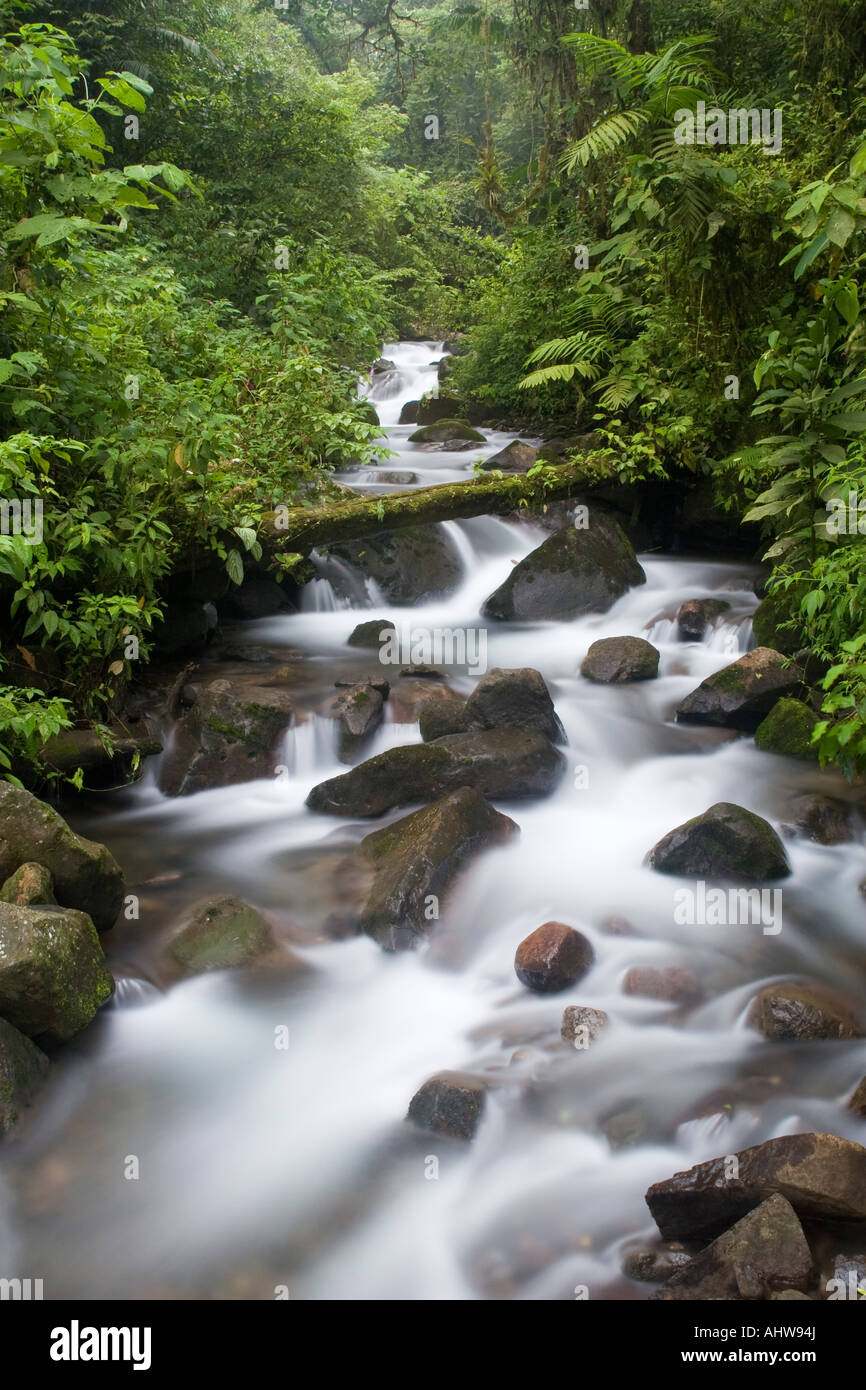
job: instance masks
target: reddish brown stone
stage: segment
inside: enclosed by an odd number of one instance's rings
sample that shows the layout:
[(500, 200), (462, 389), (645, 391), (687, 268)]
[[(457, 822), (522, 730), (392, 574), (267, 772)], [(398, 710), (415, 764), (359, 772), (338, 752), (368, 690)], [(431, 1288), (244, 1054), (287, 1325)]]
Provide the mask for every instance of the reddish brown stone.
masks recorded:
[(544, 924), (531, 933), (519, 946), (515, 958), (515, 970), (520, 981), (529, 988), (539, 992), (558, 992), (567, 988), (585, 975), (594, 962), (594, 952), (588, 940), (577, 930), (560, 922), (552, 921)]

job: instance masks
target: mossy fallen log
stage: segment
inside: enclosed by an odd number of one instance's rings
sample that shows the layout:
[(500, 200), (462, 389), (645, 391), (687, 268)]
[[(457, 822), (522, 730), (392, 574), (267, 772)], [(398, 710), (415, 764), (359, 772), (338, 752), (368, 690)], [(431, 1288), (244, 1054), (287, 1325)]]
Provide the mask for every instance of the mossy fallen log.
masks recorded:
[(287, 552), (305, 556), (314, 548), (343, 541), (355, 540), (383, 531), (481, 515), (502, 514), (572, 496), (603, 480), (597, 463), (590, 469), (587, 461), (548, 467), (534, 475), (486, 476), (459, 483), (438, 485), (372, 497), (362, 496), (314, 508), (280, 508), (262, 515), (259, 534), (265, 549), (275, 554)]

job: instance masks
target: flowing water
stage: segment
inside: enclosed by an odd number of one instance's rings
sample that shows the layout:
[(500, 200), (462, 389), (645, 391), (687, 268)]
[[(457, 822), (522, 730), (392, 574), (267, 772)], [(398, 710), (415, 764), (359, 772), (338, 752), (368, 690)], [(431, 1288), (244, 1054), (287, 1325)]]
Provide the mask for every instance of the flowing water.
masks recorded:
[[(673, 881), (645, 867), (645, 854), (666, 831), (721, 799), (738, 802), (784, 826), (791, 795), (802, 789), (845, 790), (807, 765), (758, 753), (751, 740), (673, 723), (674, 705), (702, 679), (750, 646), (754, 572), (746, 564), (645, 555), (646, 582), (601, 617), (489, 628), (488, 667), (534, 666), (545, 675), (567, 734), (568, 773), (550, 799), (497, 804), (521, 826), (519, 839), (474, 861), (425, 950), (389, 957), (368, 939), (329, 940), (321, 924), (340, 904), (340, 859), (375, 825), (312, 815), (303, 802), (313, 784), (339, 772), (332, 722), (317, 712), (336, 675), (369, 670), (371, 658), (344, 645), (361, 614), (321, 579), (309, 587), (302, 612), (247, 625), (243, 636), (303, 665), (299, 718), (284, 743), (280, 777), (170, 800), (158, 793), (153, 775), (73, 818), (76, 828), (110, 844), (141, 900), (140, 921), (120, 924), (106, 943), (119, 985), (113, 1006), (55, 1060), (50, 1086), (21, 1139), (6, 1150), (0, 1175), (0, 1265), (45, 1280), (46, 1298), (273, 1298), (278, 1287), (301, 1299), (567, 1299), (582, 1285), (592, 1298), (643, 1298), (649, 1291), (620, 1275), (623, 1247), (654, 1234), (643, 1196), (648, 1185), (694, 1163), (789, 1131), (826, 1129), (866, 1143), (866, 1125), (844, 1112), (843, 1099), (866, 1070), (866, 1043), (768, 1044), (744, 1026), (745, 1009), (761, 984), (794, 972), (850, 988), (863, 950), (863, 841), (830, 848), (788, 837), (793, 874), (784, 884), (783, 931), (773, 936), (756, 926), (677, 926)], [(257, 904), (309, 968), (297, 973), (218, 974), (160, 990), (156, 964), (164, 932), (196, 897), (228, 890)], [(545, 535), (534, 525), (487, 518), (448, 524), (466, 571), (456, 593), (410, 610), (385, 605), (369, 583), (360, 599), (368, 615), (428, 628), (479, 628), (481, 602)], [(386, 344), (400, 376), (377, 402), (394, 456), (382, 468), (415, 472), (419, 484), (465, 476), (478, 453), (446, 454), (408, 444), (411, 426), (396, 426), (402, 403), (432, 386), (441, 344)], [(492, 1088), (477, 1139), (463, 1147), (408, 1129), (406, 1103), (429, 1074), (448, 1067), (484, 1073)], [(549, 918), (572, 923), (592, 940), (596, 964), (577, 986), (555, 997), (532, 996), (517, 983), (512, 965), (518, 942)], [(612, 634), (646, 635), (661, 651), (659, 680), (621, 689), (591, 685), (578, 672), (590, 642)], [(674, 964), (692, 969), (704, 988), (705, 1002), (691, 1011), (621, 993), (629, 966)], [(732, 606), (701, 643), (678, 642), (673, 617), (685, 598), (719, 596)], [(609, 1011), (609, 1031), (585, 1052), (558, 1040), (562, 1009), (573, 1002)], [(417, 726), (393, 700), (369, 753), (420, 739)], [(464, 692), (478, 679), (459, 667), (448, 674)], [(353, 473), (354, 486), (389, 486)], [(481, 455), (508, 440), (490, 434)]]

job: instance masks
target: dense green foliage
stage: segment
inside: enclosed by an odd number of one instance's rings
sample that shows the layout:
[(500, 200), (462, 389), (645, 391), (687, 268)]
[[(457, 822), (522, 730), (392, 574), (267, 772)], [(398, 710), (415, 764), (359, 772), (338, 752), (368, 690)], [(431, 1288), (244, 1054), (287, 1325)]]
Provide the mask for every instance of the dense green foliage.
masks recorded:
[[(5, 754), (35, 759), (40, 741), (67, 720), (107, 718), (132, 670), (125, 650), (132, 635), (145, 656), (172, 565), (188, 551), (216, 555), (236, 583), (259, 554), (255, 526), (263, 508), (316, 495), (335, 464), (373, 456), (375, 431), (353, 390), (389, 336), (465, 336), (450, 381), (496, 418), (595, 438), (624, 481), (711, 478), (722, 506), (759, 523), (800, 643), (817, 652), (828, 670), (820, 755), (853, 771), (866, 767), (866, 642), (864, 636), (866, 493), (863, 267), (866, 254), (866, 0), (616, 0), (582, 9), (569, 0), (406, 0), (186, 0), (68, 0), (64, 3), (7, 4), (0, 56), (0, 498), (41, 501), (40, 536), (6, 525), (0, 539), (3, 658), (19, 675), (0, 688)], [(766, 111), (764, 131), (733, 120), (720, 143), (689, 142), (689, 123), (711, 108)]]

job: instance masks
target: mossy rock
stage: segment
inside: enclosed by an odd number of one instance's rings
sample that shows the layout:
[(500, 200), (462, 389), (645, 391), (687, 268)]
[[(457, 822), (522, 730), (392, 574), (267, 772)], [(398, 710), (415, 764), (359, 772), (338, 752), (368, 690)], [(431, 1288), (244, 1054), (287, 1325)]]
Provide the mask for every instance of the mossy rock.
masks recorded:
[(650, 851), (649, 864), (658, 872), (689, 878), (758, 883), (787, 877), (791, 871), (785, 850), (773, 827), (759, 815), (733, 803), (717, 803), (705, 812), (677, 827), (662, 838)]
[(645, 583), (646, 577), (624, 532), (614, 520), (599, 512), (592, 511), (587, 528), (567, 527), (552, 535), (513, 568), (505, 581), (485, 602), (481, 611), (485, 617), (498, 621), (570, 620), (586, 614), (607, 612), (631, 587)]
[(465, 419), (439, 419), (435, 424), (424, 425), (409, 435), (409, 442), (418, 443), (444, 443), (454, 440), (485, 443), (485, 436), (471, 426)]
[(254, 962), (274, 949), (275, 942), (269, 925), (255, 908), (237, 898), (229, 895), (201, 902), (193, 909), (188, 921), (170, 943), (167, 954), (185, 976), (199, 975), (210, 971), (240, 967)]
[(765, 596), (759, 604), (752, 617), (753, 634), (759, 646), (772, 648), (787, 656), (793, 656), (802, 646), (799, 615), (799, 605), (803, 590), (795, 586), (787, 590), (777, 590)]
[(85, 1027), (113, 992), (113, 984), (93, 922), (85, 913), (58, 907), (18, 907), (0, 903), (0, 1015), (27, 1036), (63, 1043)]
[(752, 732), (782, 696), (793, 696), (803, 691), (803, 671), (774, 648), (757, 647), (707, 678), (681, 702), (676, 711), (677, 721), (716, 725)]
[(3, 884), (0, 890), (0, 901), (17, 906), (29, 906), (41, 904), (57, 905), (54, 894), (52, 874), (45, 866), (35, 863), (24, 863)]
[(0, 1139), (13, 1130), (23, 1111), (30, 1103), (43, 1082), (49, 1066), (48, 1059), (32, 1041), (4, 1019), (0, 1019)]
[(812, 732), (819, 721), (816, 715), (809, 706), (795, 699), (784, 698), (779, 700), (755, 731), (755, 745), (761, 750), (808, 760), (817, 761), (819, 752), (812, 740)]

